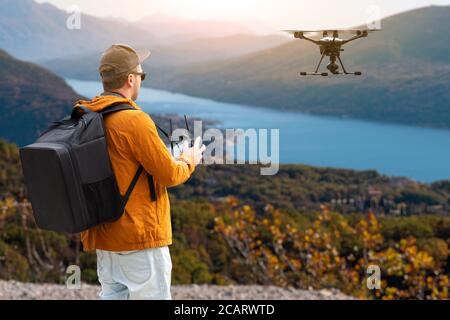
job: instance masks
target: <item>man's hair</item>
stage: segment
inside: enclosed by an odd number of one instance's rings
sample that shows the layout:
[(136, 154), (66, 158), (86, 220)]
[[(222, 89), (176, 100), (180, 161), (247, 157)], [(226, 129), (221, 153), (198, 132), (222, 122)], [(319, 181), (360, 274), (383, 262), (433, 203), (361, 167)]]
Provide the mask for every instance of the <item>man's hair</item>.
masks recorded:
[(137, 72), (137, 67), (125, 73), (124, 74), (113, 77), (108, 78), (107, 80), (103, 79), (102, 80), (103, 87), (105, 91), (117, 89), (122, 88), (126, 83), (128, 79), (128, 75), (134, 72)]

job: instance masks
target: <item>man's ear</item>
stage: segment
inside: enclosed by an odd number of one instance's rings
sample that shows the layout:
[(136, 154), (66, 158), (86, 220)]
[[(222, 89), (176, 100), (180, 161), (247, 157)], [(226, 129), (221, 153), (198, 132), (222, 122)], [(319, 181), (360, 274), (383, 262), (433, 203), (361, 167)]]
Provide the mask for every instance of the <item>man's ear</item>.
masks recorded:
[(134, 78), (132, 74), (129, 74), (128, 77), (127, 81), (130, 87), (132, 87), (134, 84)]

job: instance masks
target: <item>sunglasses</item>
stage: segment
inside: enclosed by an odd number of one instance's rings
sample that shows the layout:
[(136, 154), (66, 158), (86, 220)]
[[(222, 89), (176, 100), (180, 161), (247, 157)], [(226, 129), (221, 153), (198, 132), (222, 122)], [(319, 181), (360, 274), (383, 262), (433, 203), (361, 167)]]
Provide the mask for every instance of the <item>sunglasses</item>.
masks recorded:
[(146, 77), (146, 73), (144, 72), (140, 73), (133, 73), (133, 74), (141, 76), (141, 81), (144, 81)]

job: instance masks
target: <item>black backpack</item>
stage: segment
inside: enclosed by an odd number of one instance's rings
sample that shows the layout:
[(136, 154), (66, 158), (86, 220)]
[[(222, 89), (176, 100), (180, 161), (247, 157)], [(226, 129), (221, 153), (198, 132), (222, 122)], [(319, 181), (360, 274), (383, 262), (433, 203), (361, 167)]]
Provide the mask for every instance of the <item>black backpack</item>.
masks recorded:
[[(142, 164), (137, 170), (124, 196), (120, 193), (108, 153), (103, 120), (107, 115), (124, 110), (136, 110), (132, 106), (125, 104), (111, 106), (99, 112), (93, 112), (82, 106), (76, 106), (71, 115), (59, 121), (55, 122), (40, 136), (36, 142), (20, 149), (20, 155), (25, 182), (37, 225), (43, 229), (67, 233), (78, 233), (100, 224), (117, 220), (123, 215), (124, 209), (130, 195), (143, 171)], [(152, 201), (156, 199), (152, 175), (148, 175), (148, 179)]]

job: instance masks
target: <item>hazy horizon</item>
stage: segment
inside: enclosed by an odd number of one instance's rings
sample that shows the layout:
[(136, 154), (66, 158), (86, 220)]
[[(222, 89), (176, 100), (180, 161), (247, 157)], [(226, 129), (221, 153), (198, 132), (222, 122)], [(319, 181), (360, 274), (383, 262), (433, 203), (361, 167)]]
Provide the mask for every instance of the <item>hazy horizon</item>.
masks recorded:
[(123, 18), (131, 21), (135, 21), (151, 15), (162, 15), (190, 20), (220, 20), (236, 22), (246, 26), (254, 24), (258, 27), (276, 30), (295, 28), (344, 28), (362, 24), (373, 20), (377, 15), (382, 18), (413, 9), (433, 5), (450, 5), (450, 0), (413, 0), (406, 2), (394, 2), (387, 0), (351, 0), (341, 1), (338, 6), (331, 4), (325, 0), (317, 0), (310, 4), (305, 1), (281, 0), (229, 0), (225, 2), (220, 2), (204, 0), (171, 0), (157, 1), (137, 0), (129, 1), (125, 7), (122, 1), (113, 0), (113, 1), (98, 0), (94, 2), (87, 0), (34, 0), (39, 3), (48, 2), (63, 10), (75, 5), (84, 13), (101, 17), (108, 17)]

